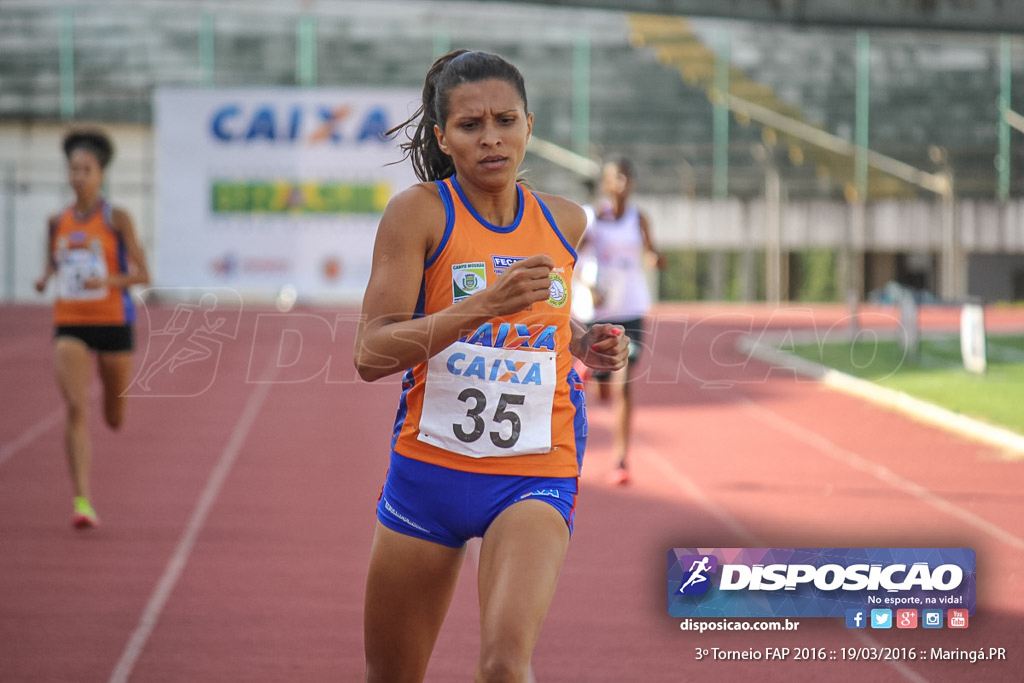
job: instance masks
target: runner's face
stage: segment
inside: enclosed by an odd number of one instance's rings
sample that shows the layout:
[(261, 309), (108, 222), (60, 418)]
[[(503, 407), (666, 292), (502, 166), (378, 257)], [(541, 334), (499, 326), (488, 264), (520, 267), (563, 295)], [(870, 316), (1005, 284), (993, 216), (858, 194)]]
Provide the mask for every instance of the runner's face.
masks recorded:
[(103, 171), (95, 155), (90, 151), (80, 148), (73, 151), (69, 158), (68, 165), (68, 172), (69, 184), (79, 198), (86, 198), (93, 197), (98, 194), (103, 178)]
[(460, 183), (468, 182), (490, 187), (513, 183), (523, 158), (532, 128), (533, 116), (525, 111), (523, 102), (514, 86), (502, 80), (492, 79), (459, 85), (449, 93), (449, 114), (443, 130), (436, 126), (434, 130), (441, 150), (452, 157)]
[(604, 192), (608, 197), (612, 198), (627, 197), (631, 188), (629, 178), (622, 173), (618, 165), (614, 163), (609, 163), (604, 166), (602, 180), (602, 188)]

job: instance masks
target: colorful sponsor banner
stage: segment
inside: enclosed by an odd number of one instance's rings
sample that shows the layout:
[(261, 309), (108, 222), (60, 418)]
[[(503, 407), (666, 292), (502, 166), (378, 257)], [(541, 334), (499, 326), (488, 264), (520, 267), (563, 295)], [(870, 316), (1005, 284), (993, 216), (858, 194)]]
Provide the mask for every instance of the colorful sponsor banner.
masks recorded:
[(419, 94), (416, 90), (263, 88), (259, 89), (161, 89), (155, 99), (157, 183), (157, 215), (154, 271), (161, 287), (204, 288), (229, 287), (247, 296), (273, 298), (282, 288), (293, 287), (299, 300), (359, 300), (368, 280), (373, 243), (379, 218), (392, 195), (417, 181), (398, 144), (406, 138), (384, 140), (383, 133), (407, 119), (415, 109)]
[(974, 550), (966, 548), (674, 548), (668, 552), (667, 599), (670, 617), (838, 617), (859, 621), (872, 611), (924, 610), (963, 611), (965, 616), (975, 613), (976, 561)]

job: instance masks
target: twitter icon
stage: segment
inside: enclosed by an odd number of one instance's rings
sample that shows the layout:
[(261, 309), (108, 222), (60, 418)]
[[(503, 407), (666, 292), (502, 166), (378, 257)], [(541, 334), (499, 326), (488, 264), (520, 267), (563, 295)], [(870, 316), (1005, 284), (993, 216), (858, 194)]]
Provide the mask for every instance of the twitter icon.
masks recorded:
[(871, 627), (877, 629), (892, 629), (892, 611), (889, 609), (871, 609)]

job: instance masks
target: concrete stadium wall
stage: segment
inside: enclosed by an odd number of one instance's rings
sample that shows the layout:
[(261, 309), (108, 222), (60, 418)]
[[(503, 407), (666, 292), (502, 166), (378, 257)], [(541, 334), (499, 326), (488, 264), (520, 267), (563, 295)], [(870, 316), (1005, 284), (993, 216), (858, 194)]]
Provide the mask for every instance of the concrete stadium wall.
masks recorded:
[[(671, 247), (704, 250), (739, 250), (766, 245), (770, 206), (762, 199), (746, 201), (735, 199), (722, 200), (650, 197), (636, 199), (647, 212), (659, 243)], [(865, 234), (861, 246), (867, 251), (936, 251), (942, 249), (942, 204), (937, 201), (909, 200), (884, 200), (867, 205)], [(955, 205), (955, 219), (960, 231), (962, 248), (970, 252), (1024, 254), (1024, 200), (1015, 200), (1004, 203), (960, 199)], [(850, 204), (831, 201), (788, 201), (781, 205), (779, 244), (784, 250), (837, 249), (847, 246), (853, 218)]]

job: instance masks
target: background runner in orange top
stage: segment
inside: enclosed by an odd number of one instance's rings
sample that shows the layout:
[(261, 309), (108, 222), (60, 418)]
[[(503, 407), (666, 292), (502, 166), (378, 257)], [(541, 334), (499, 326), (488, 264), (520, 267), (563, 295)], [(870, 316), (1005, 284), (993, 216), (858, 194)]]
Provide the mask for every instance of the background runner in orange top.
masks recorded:
[(49, 220), (49, 247), (43, 275), (35, 282), (36, 290), (43, 293), (50, 278), (56, 278), (57, 291), (54, 309), (56, 371), (58, 384), (67, 408), (65, 446), (74, 495), (73, 526), (84, 529), (99, 523), (91, 503), (90, 478), (92, 447), (87, 425), (87, 394), (94, 356), (103, 386), (103, 406), (105, 421), (114, 430), (124, 423), (126, 401), (124, 393), (130, 381), (135, 311), (128, 287), (150, 281), (145, 256), (137, 240), (131, 217), (124, 210), (110, 206), (101, 194), (104, 173), (113, 156), (113, 145), (105, 133), (90, 130), (69, 132), (62, 145), (68, 162), (68, 177), (76, 202)]

